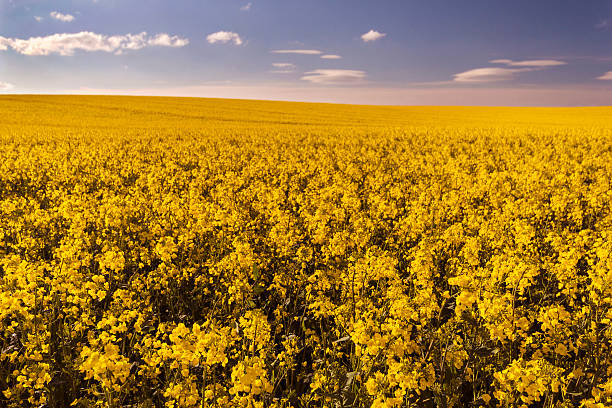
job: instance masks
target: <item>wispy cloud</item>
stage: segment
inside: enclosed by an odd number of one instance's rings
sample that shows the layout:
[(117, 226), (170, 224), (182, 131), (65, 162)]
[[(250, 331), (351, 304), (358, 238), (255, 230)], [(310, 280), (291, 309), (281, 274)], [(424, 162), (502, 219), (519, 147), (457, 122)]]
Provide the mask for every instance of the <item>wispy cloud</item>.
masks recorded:
[(272, 66), (276, 68), (290, 69), (294, 69), (297, 67), (292, 63), (272, 63)]
[(4, 82), (0, 82), (0, 90), (9, 90), (15, 87), (13, 86), (15, 85), (8, 83)]
[(252, 6), (252, 2), (250, 2), (241, 7), (240, 8), (241, 11), (248, 11), (250, 10)]
[(460, 73), (454, 75), (454, 81), (457, 82), (471, 83), (488, 82), (504, 81), (513, 79), (516, 74), (521, 72), (533, 70), (530, 68), (506, 68), (491, 67), (487, 68), (479, 68), (470, 70)]
[(371, 30), (361, 36), (361, 39), (365, 42), (369, 42), (376, 41), (386, 36), (387, 35), (386, 33), (382, 33), (372, 29)]
[(44, 18), (40, 16), (34, 16), (34, 19), (38, 22), (40, 22), (44, 20)]
[(472, 83), (487, 82), (506, 81), (514, 79), (518, 73), (532, 71), (541, 70), (547, 68), (565, 65), (567, 64), (565, 61), (550, 59), (524, 60), (516, 61), (509, 59), (497, 59), (488, 61), (493, 64), (502, 64), (512, 68), (488, 67), (474, 69), (459, 73), (454, 75), (454, 82)]
[(363, 82), (366, 76), (365, 71), (356, 70), (334, 69), (318, 69), (313, 71), (307, 72), (300, 79), (303, 80), (318, 84), (354, 84)]
[(171, 36), (165, 33), (150, 36), (145, 32), (137, 34), (131, 34), (110, 36), (89, 32), (80, 32), (78, 33), (60, 33), (42, 37), (32, 37), (28, 39), (8, 38), (0, 36), (0, 50), (12, 49), (21, 54), (35, 56), (58, 54), (64, 56), (74, 55), (76, 51), (94, 52), (99, 51), (120, 54), (125, 51), (136, 50), (151, 46), (182, 47), (189, 43), (188, 39), (177, 36)]
[(56, 20), (63, 22), (70, 22), (74, 20), (75, 18), (73, 15), (69, 14), (64, 14), (60, 12), (56, 11), (54, 11), (50, 13), (50, 17)]
[(340, 59), (343, 58), (339, 55), (330, 54), (326, 54), (321, 56), (322, 59)]
[(236, 45), (242, 45), (243, 43), (242, 39), (237, 33), (228, 31), (219, 31), (214, 33), (210, 34), (206, 37), (208, 43), (212, 44), (219, 43), (223, 44), (228, 43), (232, 43)]
[(547, 60), (543, 59), (539, 60), (533, 60), (515, 61), (508, 59), (495, 59), (488, 62), (495, 64), (502, 64), (510, 66), (529, 67), (548, 67), (566, 65), (567, 63), (563, 61), (557, 60)]
[(291, 63), (272, 63), (272, 66), (276, 69), (269, 71), (270, 73), (281, 74), (285, 74), (294, 73), (296, 69), (297, 68), (295, 64)]
[(611, 28), (612, 24), (612, 20), (610, 19), (604, 19), (597, 23), (595, 26), (596, 29), (605, 30)]
[(290, 49), (286, 50), (274, 50), (270, 51), (271, 53), (280, 54), (293, 54), (312, 55), (318, 55), (323, 54), (322, 51), (317, 50), (305, 49)]
[(612, 80), (612, 71), (609, 71), (607, 72), (601, 76), (597, 77), (597, 79), (602, 80)]

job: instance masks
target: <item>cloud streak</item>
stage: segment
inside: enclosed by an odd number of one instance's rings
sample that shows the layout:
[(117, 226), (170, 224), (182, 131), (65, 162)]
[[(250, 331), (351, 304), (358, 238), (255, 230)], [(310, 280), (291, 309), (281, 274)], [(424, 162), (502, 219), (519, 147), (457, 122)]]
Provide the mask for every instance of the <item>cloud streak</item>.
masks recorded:
[(339, 59), (343, 58), (339, 55), (329, 54), (325, 54), (327, 55), (323, 55), (319, 58), (326, 59)]
[(60, 12), (56, 11), (54, 11), (50, 13), (50, 17), (56, 20), (63, 22), (70, 22), (74, 20), (75, 18), (73, 15), (69, 14), (64, 14)]
[(272, 63), (272, 66), (276, 69), (269, 71), (270, 73), (279, 74), (287, 74), (294, 73), (296, 69), (297, 68), (295, 64), (291, 63)]
[(609, 71), (607, 72), (601, 76), (597, 77), (597, 79), (602, 80), (612, 80), (612, 71)]
[(567, 63), (563, 61), (557, 60), (533, 60), (515, 61), (508, 59), (495, 59), (488, 62), (495, 64), (502, 64), (510, 66), (527, 67), (537, 67), (539, 68), (557, 66), (566, 65)]
[(358, 70), (334, 69), (318, 69), (316, 70), (307, 72), (300, 78), (302, 80), (317, 84), (353, 84), (362, 83), (366, 76), (366, 72)]
[(0, 82), (0, 91), (5, 90), (9, 90), (15, 87), (13, 86), (15, 85), (8, 83), (4, 82)]
[(382, 33), (372, 29), (371, 30), (361, 36), (361, 39), (365, 42), (372, 42), (381, 39), (387, 35), (386, 33)]
[(517, 73), (533, 70), (530, 68), (506, 68), (490, 67), (488, 68), (479, 68), (470, 70), (460, 73), (454, 75), (454, 82), (471, 83), (505, 81), (513, 79)]
[(144, 32), (137, 34), (116, 35), (111, 36), (84, 31), (77, 33), (60, 33), (42, 37), (32, 37), (28, 39), (8, 38), (0, 36), (0, 50), (6, 50), (10, 48), (20, 54), (32, 56), (44, 56), (54, 54), (65, 56), (72, 56), (76, 51), (91, 52), (98, 51), (119, 54), (131, 50), (138, 50), (149, 46), (183, 47), (189, 43), (188, 39), (163, 33), (151, 36)]
[(495, 64), (501, 64), (511, 68), (492, 67), (478, 68), (455, 74), (453, 80), (454, 82), (469, 83), (495, 82), (500, 81), (506, 81), (514, 79), (516, 75), (522, 72), (526, 72), (540, 70), (547, 68), (566, 65), (566, 61), (547, 59), (528, 60), (516, 61), (509, 59), (496, 59), (488, 62)]
[(294, 64), (290, 63), (272, 63), (272, 66), (276, 68), (291, 69), (295, 69), (296, 67)]
[(208, 43), (213, 44), (218, 43), (222, 44), (231, 43), (238, 46), (243, 44), (241, 37), (237, 33), (228, 31), (219, 31), (214, 33), (210, 34), (206, 37)]
[(323, 54), (322, 51), (309, 49), (288, 49), (286, 50), (274, 50), (270, 51), (271, 53), (280, 54), (292, 54), (311, 55), (318, 55)]

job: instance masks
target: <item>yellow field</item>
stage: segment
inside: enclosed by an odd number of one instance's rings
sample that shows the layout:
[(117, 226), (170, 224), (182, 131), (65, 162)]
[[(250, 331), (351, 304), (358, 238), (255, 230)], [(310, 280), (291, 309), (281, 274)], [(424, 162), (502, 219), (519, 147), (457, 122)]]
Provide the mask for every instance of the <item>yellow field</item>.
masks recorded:
[(612, 108), (381, 107), (179, 98), (40, 96), (0, 96), (0, 407), (92, 407), (371, 407), (612, 407)]

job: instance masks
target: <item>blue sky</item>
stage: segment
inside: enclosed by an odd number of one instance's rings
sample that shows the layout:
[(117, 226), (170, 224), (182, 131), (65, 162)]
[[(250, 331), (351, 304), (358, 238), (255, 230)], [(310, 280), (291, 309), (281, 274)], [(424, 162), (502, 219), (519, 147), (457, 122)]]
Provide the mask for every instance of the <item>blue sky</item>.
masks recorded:
[(383, 104), (520, 105), (612, 105), (612, 0), (428, 0), (174, 0), (0, 0), (0, 93), (87, 93), (200, 96)]

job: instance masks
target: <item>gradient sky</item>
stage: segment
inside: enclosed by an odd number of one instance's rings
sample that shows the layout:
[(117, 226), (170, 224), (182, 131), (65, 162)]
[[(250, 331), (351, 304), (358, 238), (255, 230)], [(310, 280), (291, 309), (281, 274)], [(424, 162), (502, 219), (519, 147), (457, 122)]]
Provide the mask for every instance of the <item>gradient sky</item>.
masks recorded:
[(355, 103), (428, 105), (612, 105), (612, 0), (426, 0), (173, 0), (0, 0), (0, 93), (87, 93), (223, 97)]

